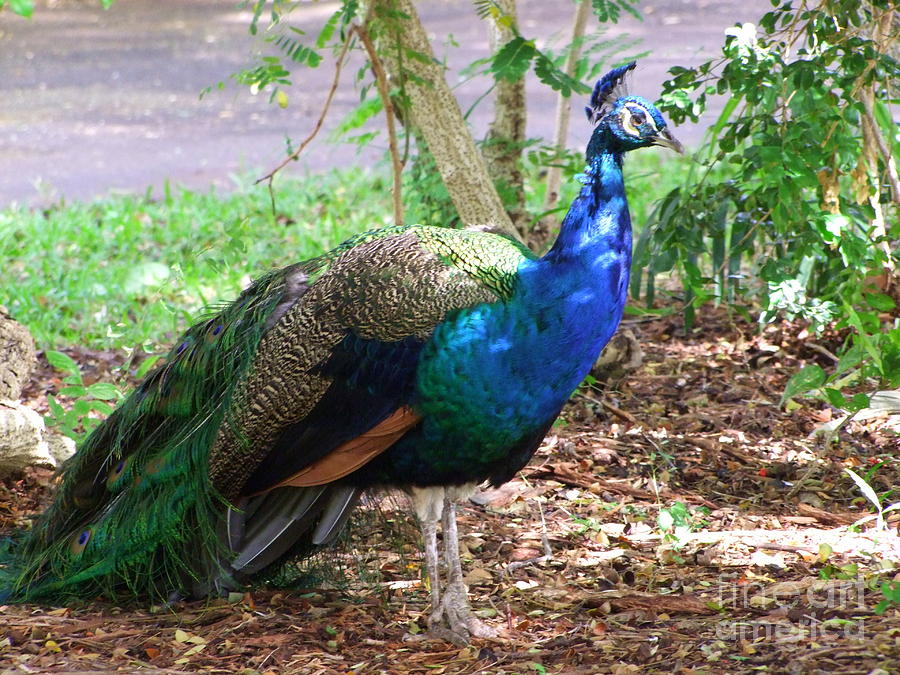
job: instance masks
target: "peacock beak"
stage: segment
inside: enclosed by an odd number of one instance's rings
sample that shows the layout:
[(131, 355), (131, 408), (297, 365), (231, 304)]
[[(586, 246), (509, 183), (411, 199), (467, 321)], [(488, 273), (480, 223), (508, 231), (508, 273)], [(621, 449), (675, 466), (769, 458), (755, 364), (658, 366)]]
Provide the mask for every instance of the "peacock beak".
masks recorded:
[(671, 149), (680, 154), (684, 154), (684, 149), (681, 143), (670, 134), (669, 130), (664, 128), (655, 136), (652, 139), (653, 144)]

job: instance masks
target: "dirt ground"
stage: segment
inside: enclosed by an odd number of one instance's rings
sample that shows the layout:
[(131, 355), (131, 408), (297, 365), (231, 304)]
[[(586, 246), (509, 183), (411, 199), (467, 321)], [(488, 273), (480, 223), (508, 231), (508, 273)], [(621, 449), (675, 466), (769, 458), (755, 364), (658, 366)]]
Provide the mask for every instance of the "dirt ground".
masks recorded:
[[(460, 510), (463, 561), (474, 607), (502, 636), (460, 647), (424, 635), (428, 594), (420, 579), (419, 544), (407, 514), (386, 505), (343, 549), (350, 587), (325, 586), (299, 590), (256, 589), (232, 603), (189, 603), (171, 608), (111, 605), (100, 600), (75, 608), (0, 606), (0, 673), (197, 672), (252, 673), (871, 673), (900, 673), (900, 606), (876, 614), (882, 582), (900, 579), (900, 514), (892, 514), (886, 530), (850, 526), (871, 511), (843, 468), (865, 475), (879, 494), (900, 484), (900, 465), (896, 450), (900, 419), (882, 417), (848, 424), (831, 445), (810, 434), (836, 414), (829, 406), (808, 399), (786, 412), (778, 403), (787, 376), (803, 363), (826, 362), (840, 336), (826, 335), (812, 342), (795, 324), (774, 324), (759, 335), (755, 326), (719, 311), (708, 311), (687, 335), (678, 317), (626, 321), (644, 348), (643, 365), (611, 388), (579, 392), (535, 458), (518, 478), (496, 490), (479, 493)], [(53, 474), (37, 469), (0, 486), (0, 528), (20, 524), (44, 498)], [(27, 390), (27, 402), (40, 411), (61, 383), (44, 361)], [(72, 351), (90, 378), (107, 379), (122, 355)]]
[[(0, 11), (0, 168), (0, 208), (13, 202), (42, 205), (65, 199), (88, 199), (113, 191), (143, 192), (151, 185), (158, 191), (165, 180), (195, 188), (234, 185), (233, 180), (247, 181), (250, 172), (272, 167), (284, 156), (285, 138), (301, 139), (311, 130), (332, 77), (332, 63), (296, 72), (287, 110), (234, 84), (228, 76), (249, 65), (264, 45), (247, 34), (250, 13), (235, 0), (116, 0), (107, 12), (79, 0), (47, 0), (55, 9), (39, 8), (30, 21)], [(656, 98), (669, 67), (696, 65), (716, 55), (724, 39), (724, 29), (738, 21), (756, 22), (771, 6), (768, 0), (642, 0), (643, 23), (627, 16), (607, 34), (642, 40), (616, 58), (652, 51), (641, 59), (633, 85), (646, 97)], [(449, 79), (464, 111), (489, 87), (482, 77), (463, 84), (458, 70), (488, 53), (488, 40), (484, 25), (476, 19), (470, 0), (425, 0), (417, 3), (425, 26), (434, 31), (437, 54), (448, 58)], [(359, 156), (354, 145), (326, 145), (327, 133), (359, 102), (350, 67), (333, 104), (327, 128), (292, 169), (299, 172), (378, 163), (385, 148), (378, 146)], [(567, 36), (574, 8), (572, 0), (519, 0), (521, 31), (545, 44)], [(528, 81), (529, 137), (552, 137), (556, 95), (532, 78)], [(313, 39), (338, 3), (321, 1), (300, 3), (296, 24)], [(702, 124), (680, 126), (675, 132), (681, 141), (694, 147), (719, 111), (715, 103)], [(489, 100), (470, 116), (476, 134), (482, 137), (492, 114)], [(572, 125), (572, 146), (582, 148), (585, 128), (576, 121)], [(200, 91), (222, 80), (227, 86), (200, 99)], [(451, 35), (460, 48), (442, 46)]]

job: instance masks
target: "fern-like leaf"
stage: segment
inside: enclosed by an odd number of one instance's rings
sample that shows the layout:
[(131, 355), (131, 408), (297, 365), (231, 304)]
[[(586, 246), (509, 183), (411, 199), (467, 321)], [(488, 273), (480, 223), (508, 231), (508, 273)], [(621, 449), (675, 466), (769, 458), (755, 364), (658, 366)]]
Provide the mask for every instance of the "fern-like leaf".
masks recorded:
[(642, 17), (635, 7), (638, 0), (592, 0), (592, 5), (595, 15), (600, 22), (608, 22), (617, 23), (623, 11), (627, 12), (639, 20), (642, 20)]
[(533, 42), (517, 35), (500, 48), (494, 56), (491, 69), (496, 79), (502, 79), (510, 81), (515, 81), (523, 77), (530, 65), (532, 60), (538, 52)]

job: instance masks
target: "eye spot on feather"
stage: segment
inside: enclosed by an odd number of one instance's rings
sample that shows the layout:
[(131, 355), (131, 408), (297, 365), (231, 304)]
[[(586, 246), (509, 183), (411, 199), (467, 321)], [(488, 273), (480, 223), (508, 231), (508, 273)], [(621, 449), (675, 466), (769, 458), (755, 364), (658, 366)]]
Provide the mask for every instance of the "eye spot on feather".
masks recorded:
[(118, 481), (125, 472), (130, 462), (130, 458), (128, 459), (123, 459), (116, 463), (112, 470), (109, 472), (106, 483), (107, 487), (110, 488)]
[(180, 344), (176, 351), (176, 356), (181, 354), (186, 350), (189, 345), (188, 341), (185, 341)]
[(71, 553), (75, 555), (79, 555), (84, 551), (92, 536), (92, 530), (89, 528), (84, 530), (74, 537), (70, 547)]
[(214, 330), (213, 329), (212, 335), (216, 336), (220, 334), (224, 328), (223, 325), (219, 324), (219, 326), (218, 324)]

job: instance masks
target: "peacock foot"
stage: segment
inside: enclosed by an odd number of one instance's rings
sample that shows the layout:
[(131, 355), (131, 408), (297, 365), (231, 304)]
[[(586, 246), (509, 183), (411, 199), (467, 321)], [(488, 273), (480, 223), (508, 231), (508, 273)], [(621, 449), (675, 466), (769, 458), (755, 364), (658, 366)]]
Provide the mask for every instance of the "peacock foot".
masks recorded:
[(451, 583), (444, 591), (439, 605), (433, 609), (428, 621), (429, 633), (435, 637), (445, 640), (459, 646), (466, 646), (472, 638), (493, 638), (499, 636), (497, 631), (474, 615), (468, 602), (467, 591), (466, 587), (462, 584)]

